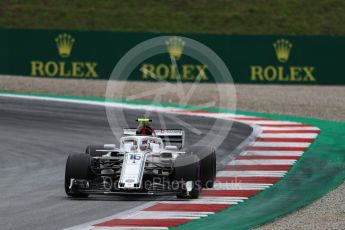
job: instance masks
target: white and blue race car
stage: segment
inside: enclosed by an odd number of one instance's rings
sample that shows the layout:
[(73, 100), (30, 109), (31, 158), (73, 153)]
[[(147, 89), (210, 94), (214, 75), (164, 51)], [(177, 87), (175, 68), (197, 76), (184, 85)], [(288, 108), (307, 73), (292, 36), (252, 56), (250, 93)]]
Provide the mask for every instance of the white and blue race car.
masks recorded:
[(202, 188), (212, 188), (214, 183), (216, 171), (216, 154), (214, 148), (207, 146), (195, 146), (184, 150), (184, 131), (180, 129), (160, 129), (154, 130), (148, 124), (151, 120), (147, 118), (140, 118), (136, 120), (140, 123), (138, 129), (125, 128), (118, 149), (114, 144), (94, 145), (89, 145), (84, 153), (70, 154), (67, 159), (65, 175), (65, 190), (67, 195), (71, 197), (87, 197), (91, 194), (113, 195), (120, 194), (126, 194), (175, 195), (179, 198), (198, 198)]

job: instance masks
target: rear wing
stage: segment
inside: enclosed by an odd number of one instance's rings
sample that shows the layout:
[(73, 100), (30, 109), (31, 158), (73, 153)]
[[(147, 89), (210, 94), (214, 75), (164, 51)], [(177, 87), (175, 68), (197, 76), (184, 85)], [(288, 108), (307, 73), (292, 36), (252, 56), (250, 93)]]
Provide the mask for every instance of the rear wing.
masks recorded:
[[(160, 137), (165, 145), (170, 145), (177, 146), (179, 150), (180, 149), (184, 147), (185, 133), (183, 129), (155, 129), (154, 131), (157, 137)], [(132, 135), (136, 135), (137, 128), (124, 128), (123, 131), (123, 135), (125, 136)]]
[(165, 145), (173, 145), (178, 147), (178, 149), (180, 149), (184, 147), (185, 132), (181, 129), (162, 129), (158, 130), (154, 130), (157, 137), (160, 137)]

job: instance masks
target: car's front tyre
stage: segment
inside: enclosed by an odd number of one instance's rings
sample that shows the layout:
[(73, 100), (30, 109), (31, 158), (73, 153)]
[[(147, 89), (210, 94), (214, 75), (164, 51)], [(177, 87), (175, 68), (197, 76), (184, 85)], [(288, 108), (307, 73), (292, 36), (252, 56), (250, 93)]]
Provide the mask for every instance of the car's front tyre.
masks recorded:
[(216, 152), (214, 148), (209, 146), (192, 146), (186, 150), (186, 154), (189, 155), (195, 155), (199, 158), (200, 164), (200, 170), (201, 184), (203, 188), (213, 188), (215, 179), (216, 177)]
[[(199, 197), (202, 188), (200, 178), (200, 169), (199, 160), (197, 156), (193, 155), (181, 155), (176, 158), (174, 166), (175, 180), (180, 186), (177, 192), (177, 198), (190, 198), (194, 199)], [(186, 188), (181, 186), (186, 184), (180, 183), (182, 182), (187, 182), (192, 183), (192, 188), (190, 192), (187, 192)]]
[(89, 180), (91, 177), (92, 172), (90, 170), (90, 155), (86, 154), (70, 154), (67, 159), (65, 171), (65, 191), (68, 196), (81, 198), (88, 197), (89, 194), (78, 191), (74, 191), (74, 190), (70, 188), (71, 179), (82, 180)]

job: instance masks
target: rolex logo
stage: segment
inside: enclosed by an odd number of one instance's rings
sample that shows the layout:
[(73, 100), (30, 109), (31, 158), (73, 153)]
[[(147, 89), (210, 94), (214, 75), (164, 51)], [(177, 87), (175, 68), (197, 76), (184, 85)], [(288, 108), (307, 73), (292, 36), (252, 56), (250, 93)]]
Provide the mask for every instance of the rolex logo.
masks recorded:
[(75, 39), (70, 35), (65, 33), (58, 35), (55, 39), (55, 40), (59, 54), (61, 57), (65, 58), (70, 56)]
[[(275, 65), (270, 64), (266, 65), (250, 65), (250, 80), (256, 82), (316, 82), (317, 80), (315, 74), (315, 66), (302, 66), (293, 63), (282, 65), (283, 64)], [(279, 62), (286, 63), (289, 59), (290, 53), (293, 46), (287, 39), (279, 39), (273, 43), (273, 48), (274, 46), (276, 56)]]
[(293, 45), (287, 40), (285, 39), (278, 39), (273, 45), (274, 48), (276, 53), (277, 58), (280, 62), (285, 63), (287, 60), (288, 62), (290, 52)]
[(167, 48), (170, 55), (170, 57), (175, 58), (173, 59), (179, 60), (182, 55), (185, 44), (185, 42), (180, 38), (175, 36), (170, 38), (166, 41)]

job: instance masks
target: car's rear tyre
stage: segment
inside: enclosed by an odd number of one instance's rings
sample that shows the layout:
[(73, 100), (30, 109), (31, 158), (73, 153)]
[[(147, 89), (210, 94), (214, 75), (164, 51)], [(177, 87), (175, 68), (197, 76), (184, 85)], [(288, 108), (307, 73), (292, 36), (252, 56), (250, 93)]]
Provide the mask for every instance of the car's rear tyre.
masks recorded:
[(186, 150), (186, 154), (189, 155), (195, 155), (199, 158), (200, 164), (200, 172), (201, 184), (203, 188), (213, 188), (215, 179), (216, 177), (216, 152), (214, 148), (213, 147), (205, 146), (193, 146)]
[(88, 197), (89, 194), (71, 190), (69, 188), (71, 179), (85, 180), (89, 180), (91, 177), (92, 173), (90, 170), (90, 155), (84, 154), (70, 154), (68, 157), (66, 164), (65, 173), (65, 191), (68, 196), (75, 197)]
[(97, 151), (95, 150), (102, 150), (104, 149), (104, 145), (88, 145), (85, 151), (85, 153), (90, 155), (92, 157), (97, 157), (101, 156), (105, 154), (105, 152)]
[(188, 195), (186, 189), (181, 187), (179, 188), (177, 194), (177, 198), (190, 198), (194, 199), (199, 197), (201, 189), (200, 180), (200, 169), (199, 160), (197, 156), (193, 155), (181, 155), (176, 158), (174, 166), (174, 178), (177, 183), (181, 186), (180, 182), (185, 181), (183, 182), (191, 181), (193, 182), (192, 189)]

